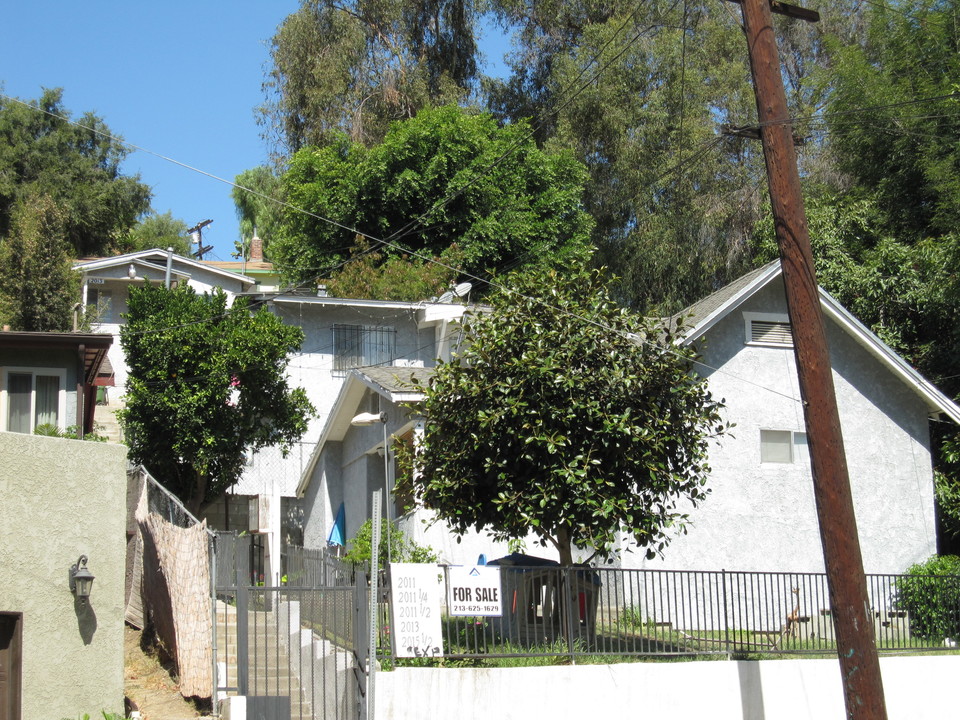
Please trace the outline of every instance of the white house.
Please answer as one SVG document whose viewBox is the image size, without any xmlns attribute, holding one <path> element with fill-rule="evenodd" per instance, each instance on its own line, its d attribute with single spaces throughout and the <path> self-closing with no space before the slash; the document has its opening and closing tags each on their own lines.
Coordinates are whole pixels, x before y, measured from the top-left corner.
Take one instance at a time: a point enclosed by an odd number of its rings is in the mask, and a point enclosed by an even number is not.
<svg viewBox="0 0 960 720">
<path fill-rule="evenodd" d="M 736 427 L 710 450 L 710 495 L 699 507 L 691 510 L 689 532 L 677 536 L 660 559 L 646 560 L 642 552 L 622 554 L 623 567 L 707 570 L 821 572 L 823 563 L 792 341 L 779 261 L 748 274 L 684 311 L 689 329 L 682 342 L 696 345 L 703 358 L 695 370 L 707 378 L 713 395 L 726 401 L 725 416 Z M 960 409 L 892 351 L 827 293 L 821 291 L 839 408 L 866 572 L 896 573 L 930 556 L 937 549 L 928 422 L 933 418 L 960 423 Z M 298 489 L 305 499 L 305 543 L 321 547 L 330 535 L 340 502 L 344 503 L 347 538 L 366 514 L 369 492 L 392 482 L 383 478 L 383 426 L 352 427 L 349 420 L 361 412 L 386 412 L 386 432 L 400 436 L 416 435 L 416 416 L 396 403 L 415 400 L 408 376 L 398 372 L 360 370 L 351 375 L 329 417 Z M 405 521 L 414 538 L 432 544 L 449 563 L 473 563 L 481 551 L 492 557 L 506 550 L 476 536 L 456 544 L 437 525 L 425 536 L 416 513 Z"/>
<path fill-rule="evenodd" d="M 300 352 L 289 359 L 288 372 L 291 386 L 304 388 L 317 412 L 303 438 L 285 457 L 278 448 L 268 448 L 252 456 L 241 480 L 223 500 L 206 509 L 206 517 L 214 528 L 255 532 L 263 536 L 268 557 L 279 558 L 282 541 L 302 542 L 302 512 L 295 492 L 350 369 L 360 367 L 431 367 L 439 357 L 448 357 L 453 323 L 462 316 L 465 306 L 454 301 L 452 294 L 445 294 L 440 301 L 400 302 L 335 298 L 295 291 L 262 290 L 276 287 L 276 275 L 253 262 L 253 270 L 261 271 L 268 285 L 259 285 L 254 278 L 233 272 L 235 264 L 203 262 L 175 255 L 170 258 L 171 283 L 187 282 L 201 293 L 220 286 L 231 300 L 239 294 L 253 295 L 287 324 L 301 327 L 305 338 Z M 119 336 L 130 285 L 147 281 L 165 283 L 168 253 L 160 249 L 77 263 L 74 268 L 83 274 L 83 304 L 98 305 L 105 311 L 96 329 Z M 111 401 L 120 403 L 127 373 L 119 339 L 110 351 L 118 389 Z M 271 573 L 279 579 L 279 563 L 273 563 Z"/>
</svg>

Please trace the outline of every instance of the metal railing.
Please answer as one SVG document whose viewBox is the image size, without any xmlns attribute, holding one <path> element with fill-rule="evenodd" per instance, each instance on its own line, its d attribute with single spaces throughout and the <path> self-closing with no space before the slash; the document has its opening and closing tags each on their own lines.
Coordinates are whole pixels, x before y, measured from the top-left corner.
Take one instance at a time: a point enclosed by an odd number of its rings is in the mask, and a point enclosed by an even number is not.
<svg viewBox="0 0 960 720">
<path fill-rule="evenodd" d="M 495 617 L 452 617 L 441 607 L 444 655 L 449 658 L 568 657 L 575 662 L 582 656 L 626 657 L 630 656 L 832 654 L 837 649 L 825 574 L 811 573 L 633 570 L 596 568 L 522 567 L 501 566 L 502 615 Z M 911 607 L 899 589 L 916 576 L 867 575 L 867 583 L 876 640 L 880 652 L 895 653 L 942 650 L 955 646 L 955 641 L 941 630 L 930 631 L 918 613 L 931 611 Z M 946 620 L 946 627 L 960 628 L 960 601 L 953 599 L 932 611 Z M 385 602 L 381 608 L 380 655 L 392 657 L 389 632 L 390 608 Z M 960 599 L 960 577 L 932 577 L 924 579 L 953 591 L 939 596 Z M 449 569 L 444 568 L 442 597 L 448 597 Z"/>
<path fill-rule="evenodd" d="M 235 605 L 218 603 L 216 630 L 219 640 L 219 693 L 247 696 L 247 716 L 286 717 L 300 720 L 357 718 L 361 681 L 357 656 L 354 619 L 360 599 L 354 587 L 323 588 L 239 587 L 220 588 L 237 599 Z"/>
</svg>

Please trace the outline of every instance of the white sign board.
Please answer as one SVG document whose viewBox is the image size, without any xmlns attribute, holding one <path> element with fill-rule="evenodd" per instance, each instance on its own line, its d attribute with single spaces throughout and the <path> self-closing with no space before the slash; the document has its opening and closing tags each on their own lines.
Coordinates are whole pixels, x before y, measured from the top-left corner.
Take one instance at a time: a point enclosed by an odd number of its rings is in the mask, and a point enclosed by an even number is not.
<svg viewBox="0 0 960 720">
<path fill-rule="evenodd" d="M 434 564 L 391 563 L 391 587 L 393 606 L 393 628 L 391 633 L 396 657 L 404 658 L 415 657 L 442 657 L 443 651 L 440 611 L 440 583 L 443 571 Z"/>
<path fill-rule="evenodd" d="M 496 566 L 454 566 L 448 568 L 449 588 L 448 608 L 451 616 L 502 616 L 500 568 Z"/>
</svg>

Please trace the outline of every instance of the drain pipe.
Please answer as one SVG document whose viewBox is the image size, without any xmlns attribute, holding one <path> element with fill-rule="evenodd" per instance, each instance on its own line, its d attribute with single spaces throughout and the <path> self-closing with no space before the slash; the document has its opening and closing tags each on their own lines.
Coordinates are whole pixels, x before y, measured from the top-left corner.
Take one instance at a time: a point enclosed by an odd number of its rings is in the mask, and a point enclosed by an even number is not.
<svg viewBox="0 0 960 720">
<path fill-rule="evenodd" d="M 167 261 L 165 277 L 165 287 L 168 291 L 171 286 L 172 261 L 173 251 L 173 247 L 167 247 Z"/>
</svg>

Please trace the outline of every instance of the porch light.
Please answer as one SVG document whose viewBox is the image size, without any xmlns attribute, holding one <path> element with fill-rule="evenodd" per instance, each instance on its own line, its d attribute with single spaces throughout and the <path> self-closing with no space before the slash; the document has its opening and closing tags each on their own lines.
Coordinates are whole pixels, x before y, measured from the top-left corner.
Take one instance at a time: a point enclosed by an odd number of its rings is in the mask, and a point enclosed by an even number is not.
<svg viewBox="0 0 960 720">
<path fill-rule="evenodd" d="M 69 586 L 72 593 L 82 602 L 86 602 L 90 595 L 93 581 L 95 577 L 89 570 L 87 566 L 88 559 L 86 555 L 81 555 L 76 563 L 70 568 L 69 581 Z"/>
</svg>

